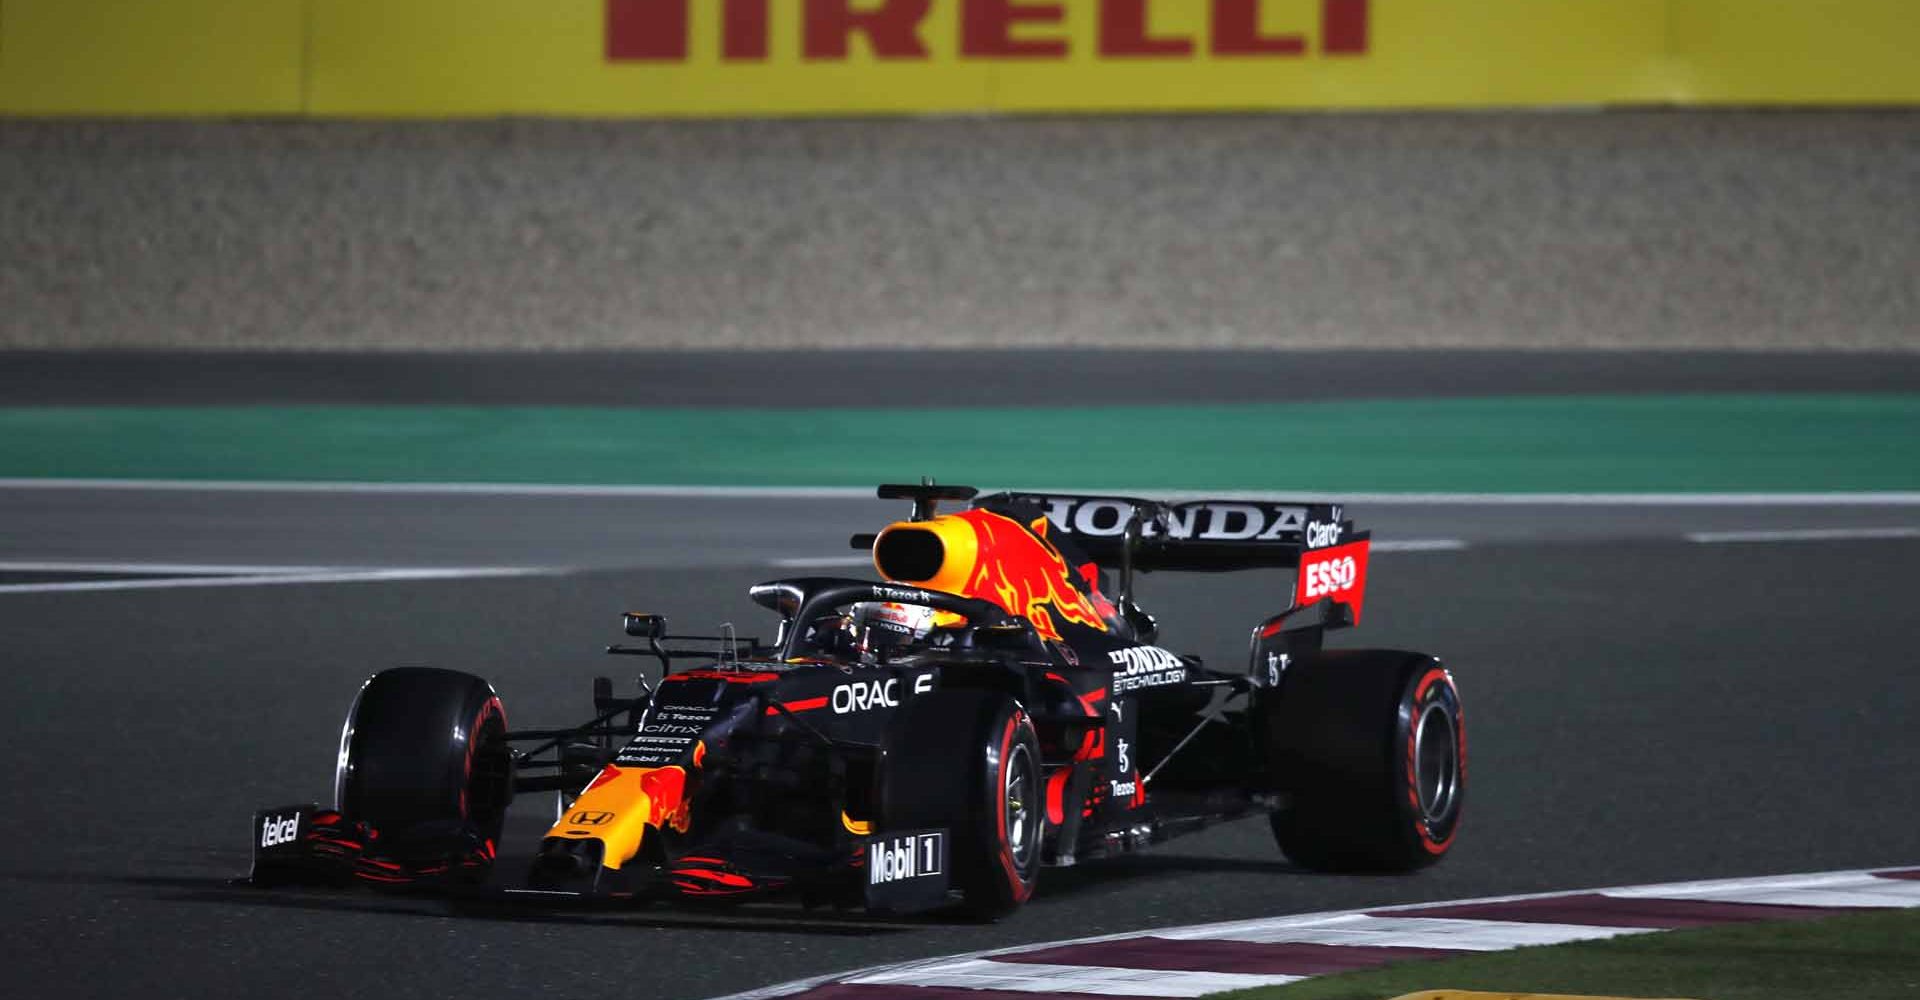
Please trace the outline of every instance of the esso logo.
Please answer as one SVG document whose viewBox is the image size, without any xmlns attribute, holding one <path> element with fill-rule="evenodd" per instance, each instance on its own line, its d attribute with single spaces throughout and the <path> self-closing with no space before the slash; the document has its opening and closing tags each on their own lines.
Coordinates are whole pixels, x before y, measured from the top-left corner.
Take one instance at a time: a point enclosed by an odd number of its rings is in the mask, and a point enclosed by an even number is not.
<svg viewBox="0 0 1920 1000">
<path fill-rule="evenodd" d="M 839 715 L 881 707 L 897 707 L 899 703 L 897 692 L 898 678 L 841 684 L 833 689 L 830 700 L 832 711 Z"/>
<path fill-rule="evenodd" d="M 1347 556 L 1308 565 L 1305 571 L 1305 598 L 1310 600 L 1352 588 L 1356 582 L 1358 573 L 1357 564 L 1353 557 Z"/>
</svg>

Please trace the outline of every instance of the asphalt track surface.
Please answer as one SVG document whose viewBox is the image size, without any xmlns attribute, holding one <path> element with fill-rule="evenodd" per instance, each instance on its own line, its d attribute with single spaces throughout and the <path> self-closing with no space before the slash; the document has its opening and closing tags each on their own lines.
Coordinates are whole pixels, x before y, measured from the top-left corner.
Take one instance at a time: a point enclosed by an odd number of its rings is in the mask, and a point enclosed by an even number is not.
<svg viewBox="0 0 1920 1000">
<path fill-rule="evenodd" d="M 846 558 L 843 536 L 888 508 L 824 499 L 73 490 L 0 490 L 0 561 L 542 567 L 554 572 L 530 577 L 0 593 L 0 703 L 17 757 L 0 811 L 7 923 L 0 958 L 22 991 L 78 996 L 333 995 L 345 997 L 518 995 L 700 997 L 877 962 L 1147 927 L 1393 903 L 1642 882 L 1910 864 L 1920 855 L 1919 695 L 1909 637 L 1920 538 L 1701 543 L 1684 538 L 1695 531 L 1915 527 L 1914 506 L 1354 506 L 1382 540 L 1458 539 L 1465 548 L 1380 553 L 1373 564 L 1365 623 L 1340 644 L 1414 647 L 1444 655 L 1458 676 L 1469 710 L 1471 786 L 1466 827 L 1452 857 L 1417 877 L 1328 877 L 1291 868 L 1258 820 L 1234 823 L 1124 859 L 1044 872 L 1039 896 L 1019 914 L 992 926 L 807 914 L 783 904 L 730 910 L 556 911 L 457 910 L 438 900 L 364 892 L 265 893 L 226 884 L 245 869 L 253 808 L 327 796 L 340 718 L 364 675 L 400 662 L 456 666 L 491 678 L 516 724 L 534 726 L 584 718 L 592 675 L 631 669 L 598 653 L 629 607 L 666 611 L 679 628 L 765 620 L 744 598 L 746 584 L 783 573 L 773 559 Z M 1150 576 L 1142 600 L 1166 622 L 1166 645 L 1235 664 L 1249 628 L 1285 598 L 1282 576 Z M 551 802 L 522 801 L 504 874 L 525 858 Z M 21 569 L 0 584 L 49 579 Z"/>
<path fill-rule="evenodd" d="M 1472 782 L 1467 825 L 1453 857 L 1418 877 L 1332 877 L 1299 872 L 1280 859 L 1261 821 L 1233 823 L 1125 860 L 1046 872 L 1034 903 L 998 925 L 960 925 L 809 916 L 784 905 L 715 912 L 456 912 L 438 901 L 364 893 L 268 893 L 227 886 L 245 866 L 251 809 L 327 795 L 339 722 L 358 682 L 375 668 L 404 662 L 457 666 L 491 677 L 519 725 L 583 719 L 592 675 L 626 670 L 597 651 L 617 638 L 617 612 L 635 605 L 669 610 L 682 627 L 757 620 L 741 589 L 765 567 L 606 571 L 542 578 L 0 595 L 6 650 L 0 692 L 17 757 L 1 814 L 8 927 L 0 952 L 13 983 L 69 995 L 579 995 L 697 997 L 869 963 L 1128 929 L 1336 908 L 1613 884 L 1910 863 L 1920 849 L 1920 781 L 1909 764 L 1920 755 L 1919 700 L 1907 635 L 1920 540 L 1733 545 L 1638 542 L 1501 545 L 1376 557 L 1365 624 L 1345 641 L 1436 650 L 1455 668 L 1470 712 Z M 1278 602 L 1276 578 L 1153 578 L 1145 595 L 1168 624 L 1167 645 L 1233 664 L 1247 629 Z M 511 852 L 523 859 L 551 800 L 527 799 Z"/>
</svg>

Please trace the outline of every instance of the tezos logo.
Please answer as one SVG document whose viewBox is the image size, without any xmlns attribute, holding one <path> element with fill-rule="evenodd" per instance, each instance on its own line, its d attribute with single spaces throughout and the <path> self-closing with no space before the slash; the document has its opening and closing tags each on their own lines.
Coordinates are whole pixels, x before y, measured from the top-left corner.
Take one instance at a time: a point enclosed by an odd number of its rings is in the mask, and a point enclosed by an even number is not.
<svg viewBox="0 0 1920 1000">
<path fill-rule="evenodd" d="M 1349 556 L 1309 565 L 1305 571 L 1305 598 L 1310 600 L 1352 588 L 1357 580 L 1358 571 L 1355 559 Z"/>
<path fill-rule="evenodd" d="M 296 839 L 300 817 L 299 812 L 286 817 L 268 816 L 262 823 L 260 845 L 263 849 L 291 842 Z"/>
<path fill-rule="evenodd" d="M 1292 662 L 1290 654 L 1268 652 L 1266 656 L 1266 687 L 1278 687 L 1281 678 Z"/>
<path fill-rule="evenodd" d="M 1137 787 L 1136 782 L 1130 781 L 1110 781 L 1111 796 L 1115 798 L 1131 798 L 1135 795 Z"/>
<path fill-rule="evenodd" d="M 943 834 L 931 833 L 894 838 L 875 843 L 870 850 L 868 862 L 869 884 L 876 885 L 941 874 L 941 842 Z"/>
</svg>

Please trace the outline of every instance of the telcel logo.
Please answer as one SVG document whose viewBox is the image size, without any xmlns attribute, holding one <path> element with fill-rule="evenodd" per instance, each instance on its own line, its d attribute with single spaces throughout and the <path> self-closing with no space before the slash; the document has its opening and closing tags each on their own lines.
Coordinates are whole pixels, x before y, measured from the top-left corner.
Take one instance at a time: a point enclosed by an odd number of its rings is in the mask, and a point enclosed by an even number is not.
<svg viewBox="0 0 1920 1000">
<path fill-rule="evenodd" d="M 262 823 L 260 842 L 261 848 L 268 848 L 291 842 L 296 839 L 300 815 L 296 813 L 286 817 L 268 816 Z"/>
</svg>

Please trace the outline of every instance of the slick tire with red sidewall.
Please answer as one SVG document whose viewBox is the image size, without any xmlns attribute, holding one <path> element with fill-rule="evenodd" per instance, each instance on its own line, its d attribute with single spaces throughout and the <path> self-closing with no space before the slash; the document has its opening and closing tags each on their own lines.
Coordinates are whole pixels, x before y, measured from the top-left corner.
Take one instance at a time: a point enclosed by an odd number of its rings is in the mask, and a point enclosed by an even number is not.
<svg viewBox="0 0 1920 1000">
<path fill-rule="evenodd" d="M 385 838 L 428 825 L 464 824 L 481 837 L 497 843 L 512 791 L 512 764 L 503 705 L 487 681 L 468 673 L 434 668 L 404 667 L 385 670 L 369 679 L 358 694 L 343 729 L 335 782 L 336 809 L 349 819 L 366 822 Z"/>
<path fill-rule="evenodd" d="M 1447 669 L 1435 658 L 1421 654 L 1387 650 L 1328 650 L 1300 658 L 1287 669 L 1278 688 L 1261 691 L 1255 710 L 1272 775 L 1285 803 L 1270 819 L 1281 850 L 1294 862 L 1308 868 L 1332 871 L 1410 871 L 1436 862 L 1450 850 L 1460 822 L 1466 786 L 1466 741 L 1460 696 Z"/>
<path fill-rule="evenodd" d="M 1013 911 L 1033 894 L 1039 868 L 1043 818 L 1039 742 L 1027 713 L 1014 699 L 998 693 L 968 690 L 938 690 L 908 699 L 889 721 L 878 779 L 878 800 L 882 831 L 945 827 L 951 833 L 951 884 L 961 891 L 965 911 L 974 917 L 993 918 Z"/>
</svg>

